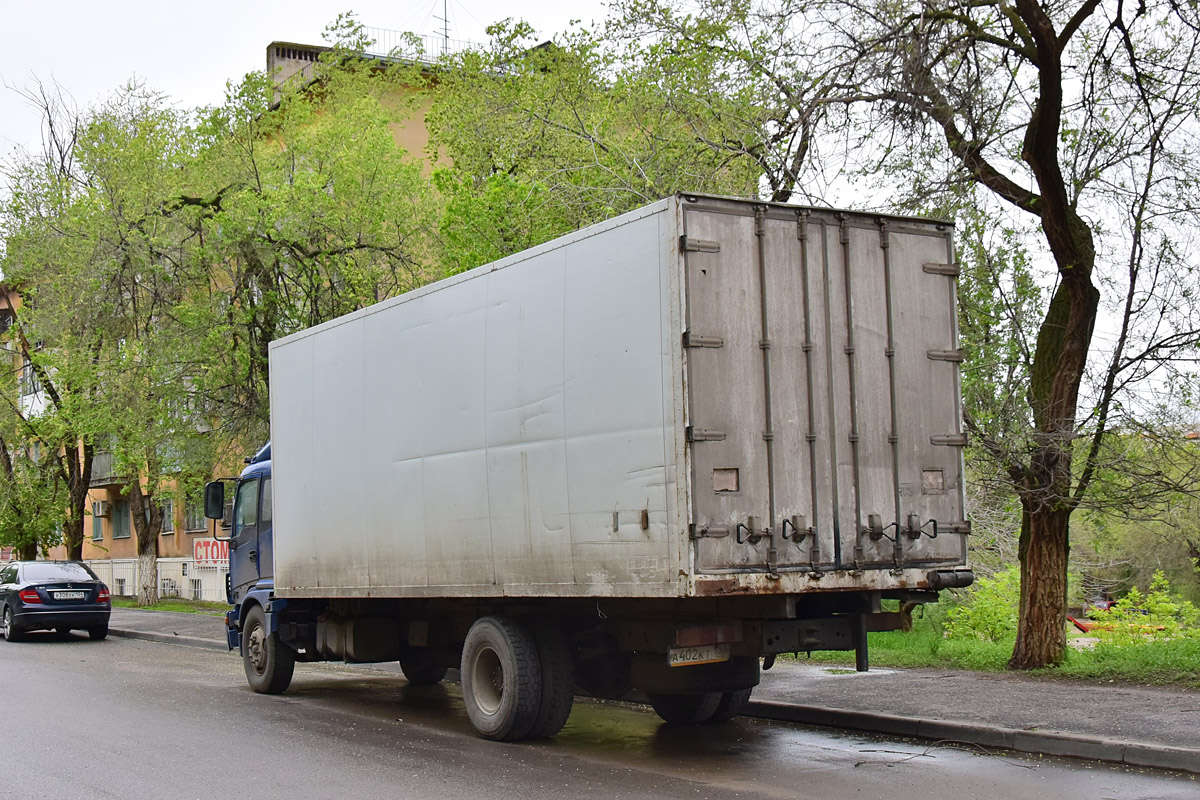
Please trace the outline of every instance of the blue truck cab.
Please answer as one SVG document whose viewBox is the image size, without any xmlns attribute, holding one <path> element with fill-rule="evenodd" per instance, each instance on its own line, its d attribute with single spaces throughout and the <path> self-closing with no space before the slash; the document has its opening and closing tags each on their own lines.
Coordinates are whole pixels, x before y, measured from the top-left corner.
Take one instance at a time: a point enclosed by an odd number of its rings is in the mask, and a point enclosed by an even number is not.
<svg viewBox="0 0 1200 800">
<path fill-rule="evenodd" d="M 261 608 L 266 619 L 268 633 L 276 633 L 278 626 L 278 611 L 284 601 L 274 601 L 272 505 L 271 446 L 269 442 L 254 455 L 246 459 L 246 465 L 236 482 L 229 536 L 230 566 L 226 581 L 227 600 L 233 608 L 226 614 L 227 643 L 231 649 L 240 649 L 247 616 L 254 607 Z M 224 483 L 214 481 L 206 490 L 206 514 L 213 519 L 224 516 Z"/>
</svg>

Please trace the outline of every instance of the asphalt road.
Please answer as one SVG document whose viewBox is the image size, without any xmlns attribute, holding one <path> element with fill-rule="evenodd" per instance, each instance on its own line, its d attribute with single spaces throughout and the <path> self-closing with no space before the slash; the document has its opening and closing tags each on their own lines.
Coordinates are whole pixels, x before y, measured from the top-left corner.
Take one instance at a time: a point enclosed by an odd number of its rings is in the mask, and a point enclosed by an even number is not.
<svg viewBox="0 0 1200 800">
<path fill-rule="evenodd" d="M 664 726 L 650 711 L 623 705 L 578 703 L 565 731 L 552 741 L 519 745 L 490 743 L 473 736 L 454 686 L 411 689 L 394 673 L 333 665 L 299 666 L 292 690 L 280 697 L 257 696 L 246 687 L 238 658 L 227 653 L 131 640 L 92 642 L 78 634 L 66 640 L 34 634 L 25 643 L 0 643 L 0 685 L 5 733 L 0 758 L 0 797 L 209 799 L 338 797 L 371 798 L 517 798 L 535 800 L 585 794 L 590 798 L 917 798 L 921 800 L 1048 797 L 1057 800 L 1169 800 L 1200 797 L 1197 777 L 1082 762 L 1003 754 L 856 735 L 841 735 L 785 724 L 739 719 L 725 725 L 683 729 Z"/>
</svg>

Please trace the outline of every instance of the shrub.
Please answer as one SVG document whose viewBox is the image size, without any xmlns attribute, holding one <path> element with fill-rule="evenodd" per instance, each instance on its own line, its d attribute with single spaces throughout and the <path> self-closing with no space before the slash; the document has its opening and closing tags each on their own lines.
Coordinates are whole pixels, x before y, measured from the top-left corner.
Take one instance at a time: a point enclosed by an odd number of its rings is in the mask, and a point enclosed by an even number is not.
<svg viewBox="0 0 1200 800">
<path fill-rule="evenodd" d="M 953 639 L 979 639 L 992 642 L 1011 640 L 1015 637 L 1018 619 L 1020 591 L 1020 573 L 1018 567 L 1012 566 L 989 577 L 980 579 L 971 590 L 966 602 L 947 611 L 946 637 Z"/>
<path fill-rule="evenodd" d="M 1180 637 L 1200 637 L 1200 610 L 1193 604 L 1176 596 L 1163 572 L 1155 571 L 1145 595 L 1135 587 L 1108 609 L 1094 610 L 1091 615 L 1099 624 L 1094 633 L 1104 641 L 1120 644 L 1125 643 L 1133 644 L 1150 639 L 1172 639 Z"/>
</svg>

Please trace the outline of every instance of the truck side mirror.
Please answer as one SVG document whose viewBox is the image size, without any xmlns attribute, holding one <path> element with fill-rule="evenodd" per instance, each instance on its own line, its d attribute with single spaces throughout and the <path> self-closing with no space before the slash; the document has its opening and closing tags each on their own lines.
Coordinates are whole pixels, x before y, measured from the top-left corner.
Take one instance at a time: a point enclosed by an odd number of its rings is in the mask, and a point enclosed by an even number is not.
<svg viewBox="0 0 1200 800">
<path fill-rule="evenodd" d="M 205 514 L 206 518 L 211 519 L 218 520 L 222 519 L 224 512 L 224 505 L 225 489 L 223 481 L 213 481 L 205 484 L 204 498 Z"/>
</svg>

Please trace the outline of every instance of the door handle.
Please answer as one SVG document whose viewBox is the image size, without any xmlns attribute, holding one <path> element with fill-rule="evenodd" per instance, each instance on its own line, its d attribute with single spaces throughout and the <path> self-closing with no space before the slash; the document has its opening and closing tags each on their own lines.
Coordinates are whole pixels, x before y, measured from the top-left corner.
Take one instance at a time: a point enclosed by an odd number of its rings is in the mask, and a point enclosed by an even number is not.
<svg viewBox="0 0 1200 800">
<path fill-rule="evenodd" d="M 251 550 L 248 555 L 249 560 L 252 562 L 256 562 L 257 558 L 257 550 Z"/>
</svg>

